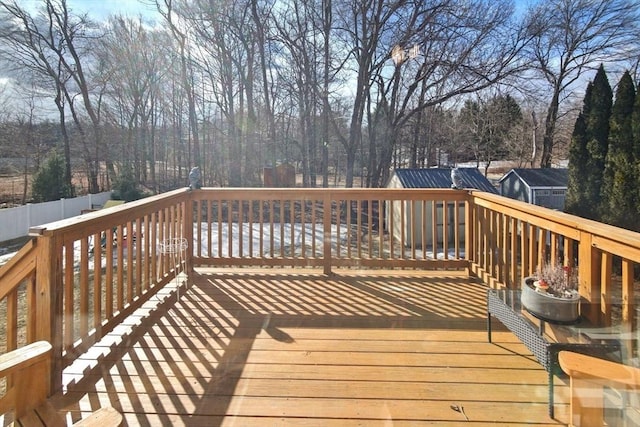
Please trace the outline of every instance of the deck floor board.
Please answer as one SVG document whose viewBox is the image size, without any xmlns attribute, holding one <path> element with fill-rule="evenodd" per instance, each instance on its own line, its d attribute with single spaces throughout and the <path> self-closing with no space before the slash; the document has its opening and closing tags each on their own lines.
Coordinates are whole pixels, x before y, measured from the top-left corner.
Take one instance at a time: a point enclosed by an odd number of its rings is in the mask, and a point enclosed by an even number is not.
<svg viewBox="0 0 640 427">
<path fill-rule="evenodd" d="M 169 286 L 64 370 L 63 389 L 51 401 L 70 420 L 76 420 L 101 406 L 111 405 L 123 413 L 127 425 L 224 426 L 283 425 L 318 426 L 387 425 L 401 426 L 421 424 L 458 425 L 468 419 L 478 425 L 561 425 L 568 420 L 567 387 L 561 380 L 556 388 L 556 421 L 547 416 L 547 374 L 515 336 L 497 325 L 493 343 L 487 343 L 485 287 L 458 273 L 422 274 L 414 272 L 348 271 L 332 276 L 298 270 L 224 271 L 202 268 L 189 277 L 189 286 L 178 294 Z M 452 405 L 464 407 L 464 414 L 453 410 Z"/>
</svg>

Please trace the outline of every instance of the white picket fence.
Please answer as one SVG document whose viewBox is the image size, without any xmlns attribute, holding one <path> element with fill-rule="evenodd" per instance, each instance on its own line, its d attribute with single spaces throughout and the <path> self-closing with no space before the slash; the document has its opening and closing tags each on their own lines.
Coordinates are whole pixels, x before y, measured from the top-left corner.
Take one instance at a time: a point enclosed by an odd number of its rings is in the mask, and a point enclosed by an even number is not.
<svg viewBox="0 0 640 427">
<path fill-rule="evenodd" d="M 83 210 L 96 209 L 102 207 L 106 201 L 111 198 L 111 192 L 104 192 L 75 198 L 34 204 L 28 204 L 23 206 L 5 209 L 0 209 L 0 242 L 26 236 L 30 227 L 39 225 L 79 215 L 81 214 Z"/>
</svg>

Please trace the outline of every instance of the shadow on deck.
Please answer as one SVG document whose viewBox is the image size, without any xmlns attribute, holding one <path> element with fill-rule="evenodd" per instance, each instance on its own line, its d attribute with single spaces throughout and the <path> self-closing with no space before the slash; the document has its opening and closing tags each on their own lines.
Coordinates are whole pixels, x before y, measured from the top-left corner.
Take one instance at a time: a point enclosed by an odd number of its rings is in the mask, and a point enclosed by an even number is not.
<svg viewBox="0 0 640 427">
<path fill-rule="evenodd" d="M 493 344 L 487 343 L 485 286 L 459 273 L 348 271 L 329 277 L 317 271 L 229 270 L 200 269 L 189 277 L 188 289 L 168 286 L 63 372 L 64 389 L 54 397 L 53 404 L 71 420 L 107 404 L 122 412 L 128 426 L 306 425 L 339 426 L 362 425 L 414 425 L 421 422 L 455 426 L 466 420 L 487 425 L 561 425 L 547 416 L 547 374 L 528 351 L 510 332 L 495 331 Z M 561 421 L 568 420 L 566 386 L 556 387 L 556 416 Z"/>
</svg>

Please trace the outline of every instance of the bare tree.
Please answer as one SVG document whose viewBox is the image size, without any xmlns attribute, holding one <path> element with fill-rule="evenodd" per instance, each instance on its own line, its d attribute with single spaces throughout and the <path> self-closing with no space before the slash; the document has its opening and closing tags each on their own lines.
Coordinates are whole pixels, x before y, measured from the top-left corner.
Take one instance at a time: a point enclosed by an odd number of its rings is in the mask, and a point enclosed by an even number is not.
<svg viewBox="0 0 640 427">
<path fill-rule="evenodd" d="M 529 46 L 529 54 L 539 73 L 551 88 L 544 125 L 544 132 L 540 167 L 550 167 L 555 146 L 555 134 L 561 103 L 567 96 L 572 84 L 580 80 L 585 72 L 594 70 L 602 61 L 608 63 L 628 59 L 631 54 L 637 56 L 638 19 L 639 3 L 633 0 L 551 0 L 536 3 L 529 11 L 527 18 L 527 28 L 534 41 Z"/>
<path fill-rule="evenodd" d="M 74 83 L 74 88 L 79 94 L 82 101 L 82 105 L 91 122 L 93 141 L 89 142 L 84 132 L 82 123 L 69 90 L 64 92 L 75 123 L 80 131 L 85 149 L 89 189 L 89 193 L 97 193 L 99 189 L 98 177 L 100 168 L 100 148 L 102 144 L 102 130 L 100 114 L 100 93 L 93 97 L 94 84 L 90 79 L 90 72 L 85 65 L 91 61 L 87 58 L 91 49 L 91 42 L 100 35 L 91 32 L 95 25 L 86 15 L 80 16 L 74 14 L 68 9 L 66 0 L 44 0 L 49 24 L 58 31 L 64 43 L 59 46 L 50 46 L 59 60 L 63 70 L 69 77 L 69 81 Z"/>
<path fill-rule="evenodd" d="M 193 165 L 201 167 L 200 144 L 199 132 L 196 108 L 196 100 L 195 89 L 193 86 L 194 72 L 189 43 L 189 34 L 188 29 L 184 25 L 186 21 L 183 16 L 178 16 L 175 9 L 173 0 L 156 0 L 156 8 L 166 21 L 173 36 L 178 43 L 180 67 L 182 75 L 181 83 L 183 84 L 188 103 L 189 128 L 193 146 Z"/>
<path fill-rule="evenodd" d="M 364 112 L 369 111 L 368 123 L 372 125 L 375 111 L 384 104 L 389 112 L 376 117 L 389 121 L 384 128 L 389 129 L 388 136 L 377 144 L 380 150 L 370 153 L 370 181 L 372 185 L 380 185 L 386 182 L 399 129 L 426 108 L 446 102 L 453 98 L 492 86 L 524 68 L 518 57 L 526 41 L 526 35 L 513 21 L 513 10 L 509 1 L 477 0 L 462 3 L 451 0 L 437 1 L 351 2 L 352 7 L 342 9 L 341 33 L 347 40 L 357 69 L 357 83 L 349 138 L 344 142 L 347 153 L 347 186 L 351 180 L 350 164 L 354 159 L 361 136 Z M 371 131 L 372 140 L 378 137 Z"/>
<path fill-rule="evenodd" d="M 133 166 L 134 177 L 140 182 L 146 181 L 147 170 L 151 177 L 151 187 L 157 188 L 155 173 L 155 147 L 148 134 L 151 126 L 150 122 L 155 100 L 159 97 L 161 80 L 167 73 L 167 68 L 161 64 L 168 64 L 166 44 L 171 41 L 165 32 L 147 31 L 140 19 L 135 20 L 118 16 L 109 20 L 109 31 L 100 41 L 96 48 L 101 70 L 107 84 L 109 104 L 105 105 L 105 110 L 114 125 L 126 129 L 126 137 L 119 158 L 121 163 L 120 170 Z"/>
<path fill-rule="evenodd" d="M 241 186 L 245 180 L 246 172 L 246 158 L 242 152 L 246 152 L 247 122 L 255 120 L 254 91 L 254 66 L 255 48 L 247 29 L 251 13 L 248 2 L 221 3 L 215 8 L 206 2 L 199 1 L 194 3 L 194 7 L 187 18 L 198 40 L 198 64 L 211 91 L 207 94 L 216 105 L 224 119 L 225 135 L 225 153 L 219 153 L 225 157 L 227 181 L 230 186 Z"/>
<path fill-rule="evenodd" d="M 280 77 L 286 81 L 292 98 L 296 100 L 298 118 L 299 138 L 298 144 L 302 158 L 303 176 L 305 186 L 316 186 L 318 149 L 317 139 L 318 123 L 318 110 L 321 102 L 320 95 L 323 90 L 322 78 L 318 74 L 318 70 L 323 69 L 320 61 L 323 57 L 323 49 L 320 44 L 320 32 L 322 9 L 318 8 L 315 0 L 296 1 L 282 8 L 275 20 L 275 24 L 278 30 L 278 39 L 283 47 L 283 55 L 289 60 L 287 70 L 280 70 Z"/>
<path fill-rule="evenodd" d="M 45 91 L 51 91 L 59 116 L 59 122 L 64 145 L 65 169 L 65 180 L 71 189 L 72 182 L 70 141 L 66 125 L 66 101 L 70 76 L 65 71 L 61 59 L 57 54 L 65 44 L 64 37 L 54 25 L 48 12 L 35 18 L 26 10 L 18 6 L 16 2 L 0 1 L 1 20 L 0 33 L 2 59 L 9 68 L 23 77 L 23 81 L 31 81 L 33 85 L 41 88 Z"/>
</svg>

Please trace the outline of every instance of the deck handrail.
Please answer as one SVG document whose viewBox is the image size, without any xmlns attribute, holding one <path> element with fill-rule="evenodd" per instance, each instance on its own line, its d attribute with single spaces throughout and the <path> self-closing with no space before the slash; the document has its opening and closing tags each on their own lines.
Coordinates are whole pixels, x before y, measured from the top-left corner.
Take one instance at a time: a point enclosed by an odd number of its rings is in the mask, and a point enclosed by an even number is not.
<svg viewBox="0 0 640 427">
<path fill-rule="evenodd" d="M 520 279 L 532 275 L 541 263 L 562 259 L 565 265 L 574 265 L 578 268 L 579 291 L 584 301 L 583 314 L 595 324 L 611 325 L 614 304 L 619 303 L 621 307 L 621 322 L 627 328 L 633 328 L 634 310 L 634 267 L 640 266 L 640 233 L 627 230 L 546 208 L 478 191 L 472 191 L 470 202 L 470 210 L 475 219 L 468 224 L 476 229 L 468 233 L 474 236 L 471 263 L 472 271 L 492 286 L 520 287 Z M 486 245 L 500 248 L 500 256 L 487 256 L 494 251 L 482 251 Z M 614 279 L 621 281 L 619 286 L 614 286 Z M 614 260 L 618 274 L 614 276 Z"/>
<path fill-rule="evenodd" d="M 469 266 L 464 257 L 464 217 L 454 205 L 467 203 L 467 192 L 448 189 L 281 189 L 207 188 L 193 193 L 195 265 L 286 266 L 322 267 L 327 274 L 335 267 L 421 268 L 425 269 L 450 268 L 464 269 Z M 429 222 L 431 218 L 436 218 L 429 227 L 419 225 Z"/>
<path fill-rule="evenodd" d="M 129 314 L 172 279 L 180 266 L 170 264 L 173 260 L 159 251 L 157 241 L 191 234 L 191 221 L 185 220 L 188 216 L 187 189 L 179 189 L 168 193 L 31 228 L 30 235 L 34 238 L 27 246 L 33 249 L 22 249 L 7 265 L 0 267 L 1 291 L 8 296 L 5 352 L 32 342 L 41 340 L 50 342 L 53 346 L 52 391 L 60 387 L 62 369 L 87 348 L 115 327 Z M 20 270 L 21 275 L 11 273 Z"/>
<path fill-rule="evenodd" d="M 36 304 L 36 296 L 35 279 L 38 248 L 37 241 L 34 239 L 27 242 L 0 270 L 0 300 L 5 302 L 6 321 L 5 328 L 5 351 L 9 352 L 18 348 L 19 320 L 19 307 L 20 293 L 27 300 Z M 24 315 L 26 319 L 23 333 L 27 342 L 35 342 L 35 327 L 37 323 L 36 314 L 39 310 L 28 310 Z"/>
<path fill-rule="evenodd" d="M 626 330 L 634 329 L 634 268 L 640 264 L 640 234 L 480 191 L 441 189 L 295 189 L 205 188 L 193 191 L 184 188 L 100 211 L 32 228 L 33 242 L 8 264 L 0 268 L 0 295 L 15 295 L 4 304 L 9 307 L 6 351 L 42 339 L 53 344 L 52 391 L 60 386 L 62 368 L 86 347 L 102 337 L 187 266 L 317 267 L 328 273 L 337 268 L 463 269 L 493 287 L 515 287 L 544 260 L 561 258 L 576 261 L 580 279 L 580 292 L 587 303 L 583 314 L 604 325 L 611 324 L 614 300 L 620 300 L 622 323 Z M 183 257 L 176 260 L 158 250 L 162 240 L 182 238 L 189 242 Z M 21 312 L 34 314 L 23 322 L 28 332 L 19 339 L 18 317 L 27 316 Z M 30 279 L 24 303 L 17 295 Z M 8 271 L 24 271 L 16 275 Z"/>
</svg>

